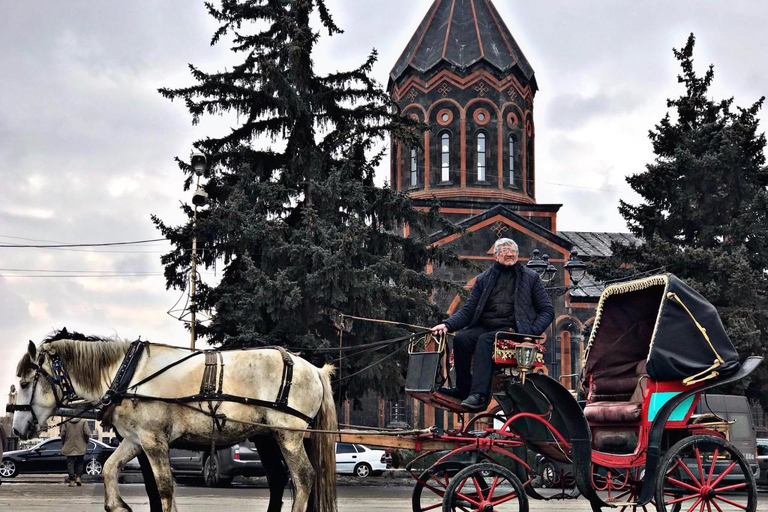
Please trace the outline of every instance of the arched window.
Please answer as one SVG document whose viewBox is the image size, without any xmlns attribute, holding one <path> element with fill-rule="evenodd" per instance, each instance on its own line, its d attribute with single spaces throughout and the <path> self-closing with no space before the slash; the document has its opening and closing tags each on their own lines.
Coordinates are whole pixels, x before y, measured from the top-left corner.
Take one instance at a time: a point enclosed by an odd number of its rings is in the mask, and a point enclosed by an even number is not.
<svg viewBox="0 0 768 512">
<path fill-rule="evenodd" d="M 416 187 L 418 183 L 418 178 L 417 173 L 418 167 L 417 156 L 417 152 L 416 148 L 411 148 L 411 153 L 410 158 L 411 156 L 410 169 L 410 187 Z"/>
<path fill-rule="evenodd" d="M 509 160 L 508 164 L 509 172 L 509 182 L 510 186 L 518 188 L 519 186 L 516 174 L 517 169 L 515 165 L 517 148 L 515 136 L 510 134 L 508 141 L 508 146 Z"/>
<path fill-rule="evenodd" d="M 483 133 L 479 133 L 477 136 L 477 181 L 481 182 L 485 181 L 486 177 L 486 135 Z"/>
<path fill-rule="evenodd" d="M 527 185 L 527 192 L 529 196 L 534 197 L 534 161 L 534 153 L 533 142 L 529 136 L 526 149 L 526 161 L 527 179 L 526 177 Z"/>
<path fill-rule="evenodd" d="M 445 182 L 449 181 L 450 177 L 450 134 L 446 132 L 442 134 L 441 139 L 441 181 Z"/>
</svg>

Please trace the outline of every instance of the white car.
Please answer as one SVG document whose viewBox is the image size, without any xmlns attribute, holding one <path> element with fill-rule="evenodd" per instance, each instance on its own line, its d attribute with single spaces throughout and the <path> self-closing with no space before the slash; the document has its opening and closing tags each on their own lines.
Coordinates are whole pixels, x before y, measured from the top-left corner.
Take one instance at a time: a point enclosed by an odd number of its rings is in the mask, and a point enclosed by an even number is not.
<svg viewBox="0 0 768 512">
<path fill-rule="evenodd" d="M 388 451 L 384 450 L 372 449 L 360 444 L 342 443 L 336 443 L 336 474 L 352 474 L 358 477 L 363 478 L 373 475 L 379 475 L 391 466 L 392 458 Z"/>
</svg>

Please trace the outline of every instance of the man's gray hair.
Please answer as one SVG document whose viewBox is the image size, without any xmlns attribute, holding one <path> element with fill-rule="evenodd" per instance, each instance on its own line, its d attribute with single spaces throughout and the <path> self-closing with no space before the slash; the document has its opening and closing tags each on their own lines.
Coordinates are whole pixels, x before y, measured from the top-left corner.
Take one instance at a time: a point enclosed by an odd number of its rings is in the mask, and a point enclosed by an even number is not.
<svg viewBox="0 0 768 512">
<path fill-rule="evenodd" d="M 510 246 L 508 245 L 514 246 L 515 250 L 519 250 L 518 245 L 515 241 L 509 238 L 499 238 L 494 244 L 494 254 L 498 254 L 500 247 L 505 246 Z"/>
</svg>

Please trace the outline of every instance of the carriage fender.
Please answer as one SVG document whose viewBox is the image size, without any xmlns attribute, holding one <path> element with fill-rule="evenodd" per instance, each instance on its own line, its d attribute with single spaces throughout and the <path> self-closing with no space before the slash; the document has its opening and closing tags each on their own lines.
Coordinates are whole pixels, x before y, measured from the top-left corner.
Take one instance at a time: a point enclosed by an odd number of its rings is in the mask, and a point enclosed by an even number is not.
<svg viewBox="0 0 768 512">
<path fill-rule="evenodd" d="M 546 398 L 554 409 L 566 420 L 568 427 L 568 432 L 561 433 L 572 445 L 571 453 L 575 482 L 582 495 L 589 500 L 593 510 L 598 510 L 607 504 L 598 496 L 591 483 L 591 433 L 589 425 L 579 404 L 570 392 L 557 381 L 546 375 L 532 374 L 527 377 Z"/>
<path fill-rule="evenodd" d="M 682 392 L 671 399 L 661 407 L 656 416 L 649 431 L 644 482 L 654 482 L 658 468 L 658 464 L 661 457 L 661 443 L 666 422 L 676 407 L 686 399 L 696 394 L 721 385 L 738 381 L 742 379 L 754 371 L 764 359 L 759 356 L 750 356 L 742 363 L 740 368 L 736 373 L 725 379 L 720 380 L 716 379 L 709 381 L 706 385 Z M 638 505 L 644 505 L 650 502 L 653 497 L 654 491 L 653 485 L 643 485 L 641 493 L 638 499 Z"/>
</svg>

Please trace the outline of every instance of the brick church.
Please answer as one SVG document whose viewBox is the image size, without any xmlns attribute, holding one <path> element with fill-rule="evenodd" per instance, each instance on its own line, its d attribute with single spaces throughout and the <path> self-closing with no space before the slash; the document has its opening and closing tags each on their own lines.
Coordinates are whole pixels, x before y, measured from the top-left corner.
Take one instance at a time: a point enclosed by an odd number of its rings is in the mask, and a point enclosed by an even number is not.
<svg viewBox="0 0 768 512">
<path fill-rule="evenodd" d="M 491 0 L 435 0 L 389 74 L 388 93 L 407 116 L 429 125 L 419 146 L 392 143 L 390 186 L 411 196 L 419 208 L 427 209 L 438 197 L 443 215 L 465 228 L 466 236 L 438 232 L 431 235 L 431 243 L 450 246 L 463 258 L 474 260 L 483 270 L 493 263 L 492 245 L 499 237 L 513 238 L 519 245 L 521 263 L 526 264 L 536 250 L 557 269 L 556 278 L 547 285 L 556 308 L 555 320 L 546 333 L 546 361 L 550 376 L 558 378 L 579 372 L 585 344 L 581 331 L 591 323 L 602 287 L 587 276 L 576 289 L 564 291 L 571 283 L 564 267 L 574 249 L 583 261 L 608 256 L 612 240 L 628 243 L 636 241 L 629 233 L 566 232 L 557 230 L 557 217 L 561 204 L 543 204 L 536 202 L 536 138 L 534 102 L 538 88 L 534 71 Z M 432 425 L 452 427 L 453 415 L 407 398 L 399 401 L 378 403 L 378 425 L 405 424 L 420 427 Z M 428 269 L 470 289 L 477 273 L 447 274 L 445 269 Z M 445 305 L 446 317 L 461 306 L 461 297 L 436 296 L 439 305 Z M 352 422 L 377 423 L 368 413 L 346 410 L 342 413 Z M 576 384 L 573 377 L 563 377 L 561 382 L 569 388 Z"/>
</svg>

